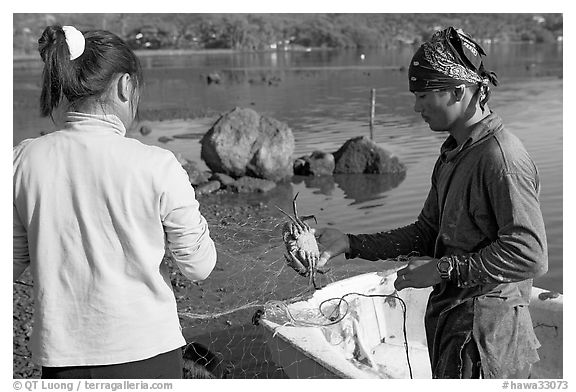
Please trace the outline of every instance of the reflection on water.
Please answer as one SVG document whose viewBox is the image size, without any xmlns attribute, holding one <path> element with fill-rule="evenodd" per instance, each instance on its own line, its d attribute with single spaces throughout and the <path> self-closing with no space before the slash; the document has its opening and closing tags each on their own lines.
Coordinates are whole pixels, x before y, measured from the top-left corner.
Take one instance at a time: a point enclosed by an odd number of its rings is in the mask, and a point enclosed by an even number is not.
<svg viewBox="0 0 576 392">
<path fill-rule="evenodd" d="M 332 176 L 293 176 L 292 183 L 296 185 L 303 183 L 307 189 L 311 190 L 312 194 L 331 196 L 337 188 L 342 191 L 344 195 L 344 199 L 352 200 L 351 206 L 358 205 L 368 201 L 382 199 L 386 197 L 386 192 L 398 186 L 405 179 L 405 173 L 398 174 L 336 174 Z"/>
<path fill-rule="evenodd" d="M 142 58 L 145 71 L 145 87 L 141 103 L 142 111 L 205 112 L 218 113 L 230 110 L 235 106 L 248 107 L 288 124 L 295 136 L 295 157 L 309 154 L 315 150 L 334 152 L 350 138 L 368 134 L 370 89 L 376 88 L 374 141 L 397 155 L 407 168 L 405 177 L 395 178 L 364 175 L 298 178 L 274 194 L 282 208 L 290 208 L 293 195 L 300 191 L 298 203 L 302 211 L 316 211 L 320 224 L 329 224 L 351 233 L 379 231 L 409 224 L 418 216 L 430 186 L 430 175 L 445 134 L 431 132 L 413 110 L 413 96 L 407 89 L 406 65 L 413 51 L 410 46 L 396 50 L 367 52 L 364 60 L 354 51 L 282 52 L 148 56 Z M 542 185 L 541 200 L 549 246 L 549 273 L 534 283 L 547 288 L 562 291 L 562 189 L 562 45 L 493 45 L 486 48 L 488 55 L 487 67 L 498 74 L 500 85 L 494 89 L 489 106 L 503 118 L 506 127 L 521 139 L 538 166 Z M 39 136 L 41 131 L 55 129 L 49 120 L 38 118 L 38 107 L 40 62 L 14 63 L 14 144 L 25 138 Z M 149 135 L 137 137 L 145 143 L 155 144 L 181 154 L 188 159 L 200 160 L 198 137 L 209 129 L 212 119 L 207 119 L 193 128 L 173 129 L 170 122 L 158 123 Z M 222 77 L 221 83 L 207 85 L 205 75 L 217 71 Z M 161 136 L 171 137 L 166 143 L 158 142 Z"/>
<path fill-rule="evenodd" d="M 292 183 L 297 184 L 304 183 L 307 189 L 311 189 L 313 194 L 319 194 L 328 196 L 332 195 L 336 187 L 334 176 L 294 176 L 292 179 Z"/>
<path fill-rule="evenodd" d="M 334 180 L 343 191 L 346 199 L 353 199 L 352 205 L 357 205 L 367 201 L 377 200 L 385 197 L 386 192 L 398 186 L 405 179 L 405 171 L 398 174 L 365 174 L 361 175 L 349 174 L 338 174 L 334 175 Z"/>
</svg>

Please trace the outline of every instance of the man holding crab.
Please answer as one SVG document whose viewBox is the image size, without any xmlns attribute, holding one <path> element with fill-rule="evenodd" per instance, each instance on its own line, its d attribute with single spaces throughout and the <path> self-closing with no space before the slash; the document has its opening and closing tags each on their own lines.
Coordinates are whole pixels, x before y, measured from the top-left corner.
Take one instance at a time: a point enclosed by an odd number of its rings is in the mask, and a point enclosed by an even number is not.
<svg viewBox="0 0 576 392">
<path fill-rule="evenodd" d="M 546 273 L 548 267 L 546 236 L 538 197 L 540 186 L 537 168 L 520 141 L 505 129 L 501 118 L 487 107 L 490 94 L 489 84 L 497 85 L 496 75 L 486 70 L 482 61 L 484 50 L 467 35 L 450 27 L 438 32 L 415 53 L 409 67 L 409 86 L 415 97 L 414 109 L 428 124 L 433 132 L 449 132 L 433 171 L 431 188 L 421 213 L 413 224 L 390 231 L 371 234 L 345 234 L 334 228 L 318 228 L 315 234 L 323 250 L 315 267 L 320 268 L 332 258 L 343 253 L 349 260 L 358 257 L 370 260 L 392 259 L 402 255 L 420 255 L 410 259 L 407 266 L 399 270 L 395 285 L 396 289 L 434 287 L 429 299 L 425 321 L 433 378 L 527 378 L 533 363 L 539 360 L 537 349 L 540 345 L 534 333 L 528 307 L 533 279 Z"/>
</svg>

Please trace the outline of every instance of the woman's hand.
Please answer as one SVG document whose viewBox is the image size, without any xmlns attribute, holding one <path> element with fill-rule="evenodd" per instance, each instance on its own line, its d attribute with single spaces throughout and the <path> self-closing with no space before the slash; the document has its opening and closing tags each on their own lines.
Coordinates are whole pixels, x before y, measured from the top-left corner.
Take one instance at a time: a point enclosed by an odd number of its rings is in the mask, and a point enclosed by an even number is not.
<svg viewBox="0 0 576 392">
<path fill-rule="evenodd" d="M 336 229 L 324 227 L 322 228 L 315 229 L 314 233 L 317 240 L 322 249 L 324 249 L 321 254 L 316 268 L 320 268 L 326 264 L 330 259 L 348 251 L 349 249 L 349 240 L 347 235 Z"/>
<path fill-rule="evenodd" d="M 414 288 L 423 288 L 432 286 L 441 282 L 442 280 L 436 266 L 439 259 L 435 259 L 427 257 L 412 258 L 405 267 L 397 271 L 397 278 L 394 283 L 395 288 L 399 291 L 405 288 L 411 287 Z"/>
</svg>

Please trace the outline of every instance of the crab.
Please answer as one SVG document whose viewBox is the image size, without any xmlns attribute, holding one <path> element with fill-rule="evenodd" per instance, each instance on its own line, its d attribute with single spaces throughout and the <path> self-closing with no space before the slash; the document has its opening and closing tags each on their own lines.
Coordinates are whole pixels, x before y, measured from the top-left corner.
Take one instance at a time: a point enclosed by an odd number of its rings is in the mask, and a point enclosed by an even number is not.
<svg viewBox="0 0 576 392">
<path fill-rule="evenodd" d="M 285 223 L 282 230 L 282 237 L 288 254 L 283 254 L 288 265 L 299 273 L 300 275 L 309 277 L 309 286 L 315 289 L 320 288 L 316 285 L 315 278 L 316 272 L 325 273 L 316 267 L 320 257 L 320 253 L 313 229 L 304 221 L 312 219 L 317 223 L 315 215 L 303 216 L 299 217 L 297 213 L 296 200 L 299 193 L 296 193 L 293 202 L 293 207 L 294 217 L 284 211 L 280 207 L 276 207 L 291 220 Z"/>
</svg>

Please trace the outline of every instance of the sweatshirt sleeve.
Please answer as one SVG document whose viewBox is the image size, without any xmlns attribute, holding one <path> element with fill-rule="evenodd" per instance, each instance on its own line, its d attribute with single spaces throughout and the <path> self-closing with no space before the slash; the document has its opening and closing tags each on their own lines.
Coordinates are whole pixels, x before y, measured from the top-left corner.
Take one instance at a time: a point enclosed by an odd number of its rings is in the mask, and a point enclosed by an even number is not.
<svg viewBox="0 0 576 392">
<path fill-rule="evenodd" d="M 19 170 L 22 153 L 25 148 L 33 139 L 25 139 L 13 148 L 13 234 L 13 280 L 17 280 L 30 264 L 30 259 L 28 243 L 28 234 L 24 223 L 19 213 L 16 205 L 16 201 L 21 189 L 20 180 L 21 175 Z"/>
<path fill-rule="evenodd" d="M 163 179 L 164 189 L 160 199 L 160 213 L 166 237 L 167 246 L 182 274 L 192 280 L 202 280 L 207 278 L 214 268 L 217 256 L 214 242 L 211 238 L 207 222 L 199 210 L 199 204 L 195 197 L 194 190 L 189 181 L 187 173 L 172 154 L 170 162 Z"/>
<path fill-rule="evenodd" d="M 516 172 L 510 172 L 497 176 L 488 186 L 488 194 L 498 226 L 497 239 L 477 252 L 455 256 L 451 256 L 455 264 L 455 278 L 459 287 L 469 287 L 482 284 L 515 282 L 538 277 L 546 273 L 548 267 L 547 244 L 545 229 L 538 196 L 539 185 L 536 177 L 528 173 Z"/>
<path fill-rule="evenodd" d="M 348 234 L 350 246 L 349 252 L 345 254 L 346 258 L 353 258 L 357 257 L 373 261 L 391 259 L 400 256 L 433 256 L 434 252 L 434 246 L 438 232 L 439 213 L 438 208 L 437 192 L 433 175 L 432 185 L 422 210 L 416 222 L 403 227 L 388 231 L 371 234 L 357 234 L 359 235 Z"/>
<path fill-rule="evenodd" d="M 30 260 L 28 244 L 27 232 L 20 218 L 15 205 L 13 205 L 13 280 L 18 279 L 28 266 L 30 264 Z"/>
</svg>

